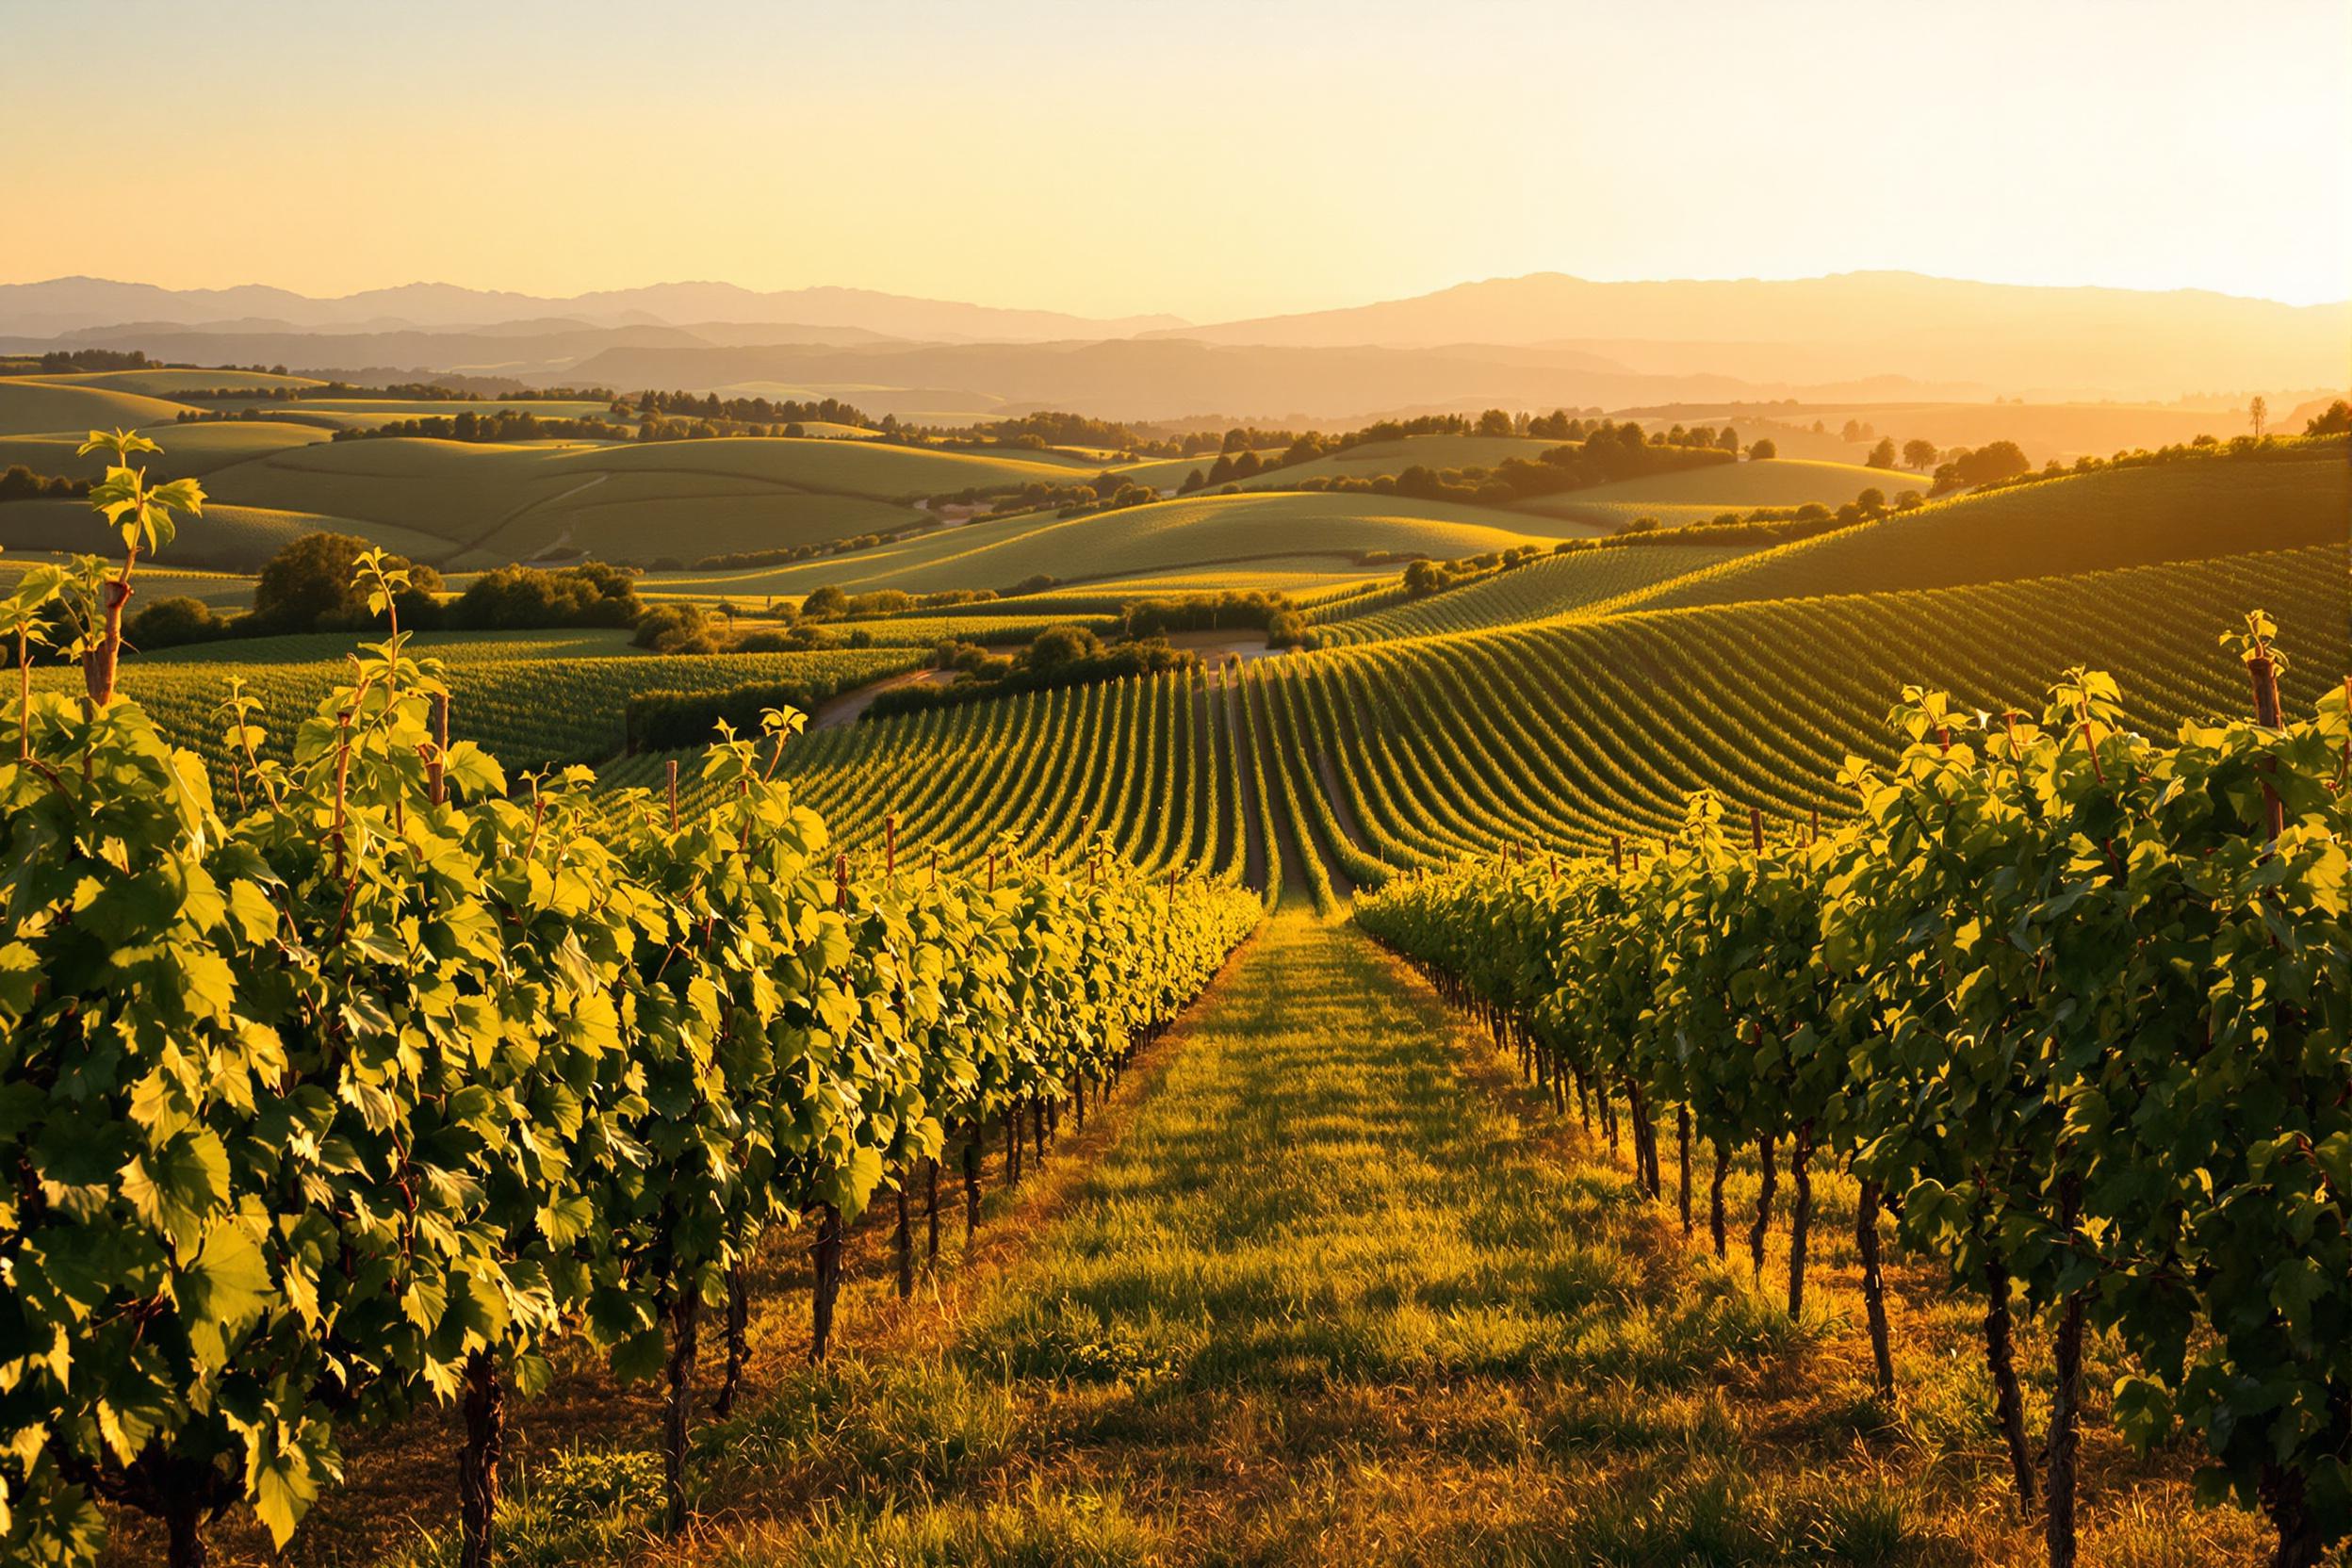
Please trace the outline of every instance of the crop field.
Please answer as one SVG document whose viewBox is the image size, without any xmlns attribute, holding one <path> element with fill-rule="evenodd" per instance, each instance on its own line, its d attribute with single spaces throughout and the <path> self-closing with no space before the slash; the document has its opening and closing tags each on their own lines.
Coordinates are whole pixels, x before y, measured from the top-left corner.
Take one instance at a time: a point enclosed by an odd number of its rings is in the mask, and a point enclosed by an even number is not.
<svg viewBox="0 0 2352 1568">
<path fill-rule="evenodd" d="M 738 438 L 635 444 L 350 441 L 278 454 L 216 472 L 209 484 L 223 499 L 255 506 L 341 515 L 445 542 L 417 558 L 462 569 L 531 557 L 550 549 L 580 550 L 608 559 L 696 558 L 733 551 L 796 547 L 920 524 L 925 517 L 907 503 L 923 494 L 1068 478 L 1059 466 L 909 449 L 872 442 Z"/>
<path fill-rule="evenodd" d="M 645 692 L 715 692 L 763 682 L 822 681 L 845 690 L 914 666 L 910 650 L 884 649 L 772 654 L 724 654 L 675 660 L 630 656 L 596 638 L 584 652 L 569 646 L 576 634 L 532 634 L 449 658 L 452 736 L 487 744 L 510 766 L 602 762 L 616 756 L 626 743 L 622 711 L 629 696 Z M 351 678 L 347 656 L 357 640 L 303 637 L 289 640 L 314 658 L 302 662 L 271 656 L 250 662 L 188 654 L 177 660 L 142 660 L 124 675 L 124 687 L 173 743 L 199 753 L 220 776 L 234 764 L 218 708 L 233 678 L 265 705 L 256 721 L 272 738 L 266 754 L 283 756 L 295 729 L 336 685 Z M 36 672 L 41 690 L 67 690 L 80 683 L 69 671 Z"/>
<path fill-rule="evenodd" d="M 1957 584 L 2344 542 L 2352 510 L 2352 477 L 2339 449 L 2256 463 L 2206 460 L 2112 470 L 1958 498 L 1752 557 L 1690 580 L 1665 585 L 1642 602 L 1661 606 Z"/>
<path fill-rule="evenodd" d="M 1860 1082 L 1953 1095 L 1945 1018 L 1978 1001 L 1934 964 L 1885 964 L 1870 1001 L 1924 996 L 1935 1070 L 1911 1083 L 1889 1027 L 1828 1010 L 1854 985 L 1826 923 L 1864 918 L 1981 962 L 2050 1030 L 2073 1027 L 2023 950 L 1968 934 L 1981 900 L 2072 964 L 2138 919 L 2121 893 L 2181 867 L 2164 931 L 2236 914 L 2215 877 L 2250 879 L 2239 951 L 2286 991 L 2278 953 L 2342 954 L 2341 779 L 2352 608 L 2342 450 L 2285 445 L 2254 459 L 2195 459 L 2018 484 L 1773 547 L 1647 540 L 1561 552 L 1520 513 L 1331 493 L 1202 496 L 1076 517 L 968 523 L 782 567 L 646 574 L 644 596 L 767 609 L 811 589 L 1054 587 L 963 607 L 826 623 L 862 646 L 808 653 L 652 655 L 626 629 L 422 633 L 407 650 L 443 667 L 452 736 L 501 760 L 503 792 L 460 749 L 443 799 L 425 700 L 376 696 L 298 736 L 371 637 L 319 633 L 126 653 L 120 689 L 207 769 L 230 838 L 188 861 L 245 877 L 222 956 L 244 997 L 326 965 L 377 976 L 420 1020 L 450 995 L 506 1010 L 449 1069 L 630 1116 L 631 1170 L 722 1195 L 702 1293 L 658 1295 L 627 1339 L 662 1391 L 625 1381 L 586 1305 L 669 1266 L 659 1200 L 607 1273 L 534 1274 L 580 1304 L 511 1328 L 547 1365 L 492 1370 L 508 1412 L 502 1562 L 619 1561 L 676 1529 L 736 1564 L 1310 1561 L 1607 1563 L 2025 1568 L 2044 1536 L 2014 1477 L 2066 1474 L 2088 1563 L 2255 1568 L 2271 1549 L 2259 1514 L 2189 1506 L 2203 1435 L 2183 1417 L 2139 1452 L 2122 1430 L 2162 1344 L 2128 1316 L 2070 1331 L 2062 1299 L 1951 1266 L 1951 1241 L 1919 1222 L 1951 1187 L 1852 1129 L 1886 1102 L 1797 1070 L 1799 1037 L 1721 1024 L 1768 987 Z M 602 548 L 680 533 L 684 509 L 816 502 L 890 514 L 903 449 L 816 440 L 507 447 L 366 440 L 267 453 L 213 472 L 221 491 L 430 516 L 441 532 L 351 524 L 479 560 L 547 525 Z M 249 1506 L 219 1521 L 217 1562 L 443 1568 L 459 1556 L 445 1456 L 464 1414 L 422 1399 L 335 1421 L 340 1467 L 281 1559 Z M 1147 593 L 1283 589 L 1324 645 L 1268 654 L 1256 626 L 1183 635 L 1198 665 L 874 714 L 863 703 L 950 638 L 1020 645 L 1063 620 L 1116 636 L 1121 605 Z M 2169 1048 L 2211 1018 L 2206 959 L 2173 956 L 2102 992 L 2147 1012 L 2138 1071 L 2221 1059 Z M 842 1152 L 710 1169 L 664 1141 L 680 1117 L 714 1150 L 824 1119 Z M 254 551 L 328 515 L 229 501 L 187 521 L 165 562 L 206 536 Z M 2215 640 L 2267 612 L 2282 726 L 2249 726 L 2248 662 Z M 556 1119 L 524 1108 L 498 1137 L 404 1141 L 411 1163 L 545 1146 Z M 1408 596 L 1402 564 L 1532 547 L 1521 565 Z M 1973 868 L 1966 832 L 2031 843 L 2050 895 Z M 15 775 L 36 807 L 158 762 L 80 773 L 64 753 Z M 603 1179 L 511 1222 L 532 1237 L 634 1198 Z M 44 748 L 75 735 L 81 671 L 37 668 Z M 239 593 L 250 579 L 141 564 L 140 596 Z M 105 538 L 84 503 L 43 499 L 9 526 Z M 498 987 L 450 980 L 436 942 L 492 943 Z M 260 701 L 257 774 L 227 734 L 230 682 Z M 755 728 L 785 686 L 827 723 L 778 737 Z M 2278 800 L 2277 832 L 2175 847 Z M 119 1507 L 111 1568 L 143 1560 L 155 1532 Z M 2341 1077 L 2323 1042 L 2309 1105 L 2341 1119 Z M 551 1059 L 613 1028 L 627 1056 Z M 191 870 L 154 907 L 204 912 Z M 309 1333 L 299 1292 L 275 1311 L 286 1343 Z M 726 714 L 737 746 L 683 746 Z M 1894 907 L 1933 882 L 1935 919 Z M 1664 1019 L 1710 1042 L 1684 1054 Z"/>
<path fill-rule="evenodd" d="M 1630 596 L 1645 596 L 1684 576 L 1718 567 L 1746 552 L 1741 547 L 1644 544 L 1544 558 L 1493 577 L 1421 598 L 1407 597 L 1401 590 L 1346 603 L 1312 616 L 1328 644 L 1350 644 L 1482 629 L 1592 611 Z"/>
</svg>

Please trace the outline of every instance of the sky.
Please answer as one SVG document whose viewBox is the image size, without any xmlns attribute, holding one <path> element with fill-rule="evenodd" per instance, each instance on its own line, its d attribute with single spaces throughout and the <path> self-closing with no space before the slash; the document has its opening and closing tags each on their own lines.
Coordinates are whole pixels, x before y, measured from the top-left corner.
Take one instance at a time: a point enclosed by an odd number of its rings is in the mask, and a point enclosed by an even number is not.
<svg viewBox="0 0 2352 1568">
<path fill-rule="evenodd" d="M 2258 7 L 2165 0 L 1568 3 L 1558 0 L 989 0 L 475 3 L 0 1 L 0 283 L 78 273 L 183 287 L 267 283 L 319 296 L 426 280 L 552 295 L 698 278 L 769 289 L 828 284 L 1096 316 L 1169 312 L 1199 322 L 1403 297 L 1469 280 L 1554 270 L 1591 278 L 1788 277 L 1884 267 L 2000 282 L 2205 288 L 2305 303 L 2352 295 L 2352 196 L 2341 150 L 2352 142 L 2352 7 L 2340 0 L 2274 0 Z"/>
</svg>

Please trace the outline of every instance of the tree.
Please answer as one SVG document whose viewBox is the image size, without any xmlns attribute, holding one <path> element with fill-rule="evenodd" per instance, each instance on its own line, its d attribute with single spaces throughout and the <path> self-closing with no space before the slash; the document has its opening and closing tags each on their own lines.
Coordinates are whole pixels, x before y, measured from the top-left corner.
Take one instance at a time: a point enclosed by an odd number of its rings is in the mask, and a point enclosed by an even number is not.
<svg viewBox="0 0 2352 1568">
<path fill-rule="evenodd" d="M 2268 407 L 2265 397 L 2257 395 L 2252 398 L 2248 406 L 2248 416 L 2253 433 L 2258 440 L 2264 436 L 2268 416 Z"/>
<path fill-rule="evenodd" d="M 1918 471 L 1924 472 L 1934 466 L 1939 454 L 1936 447 L 1931 442 L 1919 438 L 1913 438 L 1905 443 L 1903 449 L 1903 459 L 1904 466 Z"/>
<path fill-rule="evenodd" d="M 1751 461 L 1769 461 L 1777 458 L 1777 446 L 1771 438 L 1758 438 L 1750 446 L 1748 454 Z"/>
<path fill-rule="evenodd" d="M 1079 661 L 1099 656 L 1103 649 L 1100 640 L 1091 630 L 1080 626 L 1065 624 L 1050 627 L 1037 634 L 1029 646 L 1022 662 L 1032 673 L 1045 674 Z"/>
<path fill-rule="evenodd" d="M 2352 433 L 2352 404 L 2344 400 L 2335 400 L 2323 413 L 2307 422 L 2305 434 L 2314 436 Z"/>
<path fill-rule="evenodd" d="M 282 547 L 261 569 L 253 592 L 253 617 L 258 629 L 273 632 L 303 632 L 344 626 L 363 626 L 372 621 L 363 594 L 355 585 L 355 569 L 360 557 L 372 547 L 367 540 L 345 534 L 320 531 L 302 534 Z M 398 612 L 401 626 L 414 629 L 437 624 L 441 614 L 436 595 L 442 583 L 438 572 L 397 556 L 385 556 L 386 569 L 408 573 L 408 584 L 398 596 Z"/>
<path fill-rule="evenodd" d="M 1937 470 L 1936 490 L 1989 484 L 2028 473 L 2032 466 L 2020 448 L 2014 442 L 2002 439 L 1975 449 L 1953 449 Z"/>
<path fill-rule="evenodd" d="M 1437 592 L 1444 584 L 1443 572 L 1435 563 L 1426 560 L 1418 560 L 1409 564 L 1403 576 L 1403 586 L 1408 596 L 1422 596 Z"/>
<path fill-rule="evenodd" d="M 1501 409 L 1488 409 L 1481 414 L 1477 428 L 1477 433 L 1482 436 L 1508 436 L 1513 433 L 1513 425 L 1511 414 Z"/>
<path fill-rule="evenodd" d="M 1882 437 L 1871 449 L 1867 459 L 1867 466 L 1873 468 L 1892 470 L 1896 466 L 1898 453 L 1892 437 Z"/>
</svg>

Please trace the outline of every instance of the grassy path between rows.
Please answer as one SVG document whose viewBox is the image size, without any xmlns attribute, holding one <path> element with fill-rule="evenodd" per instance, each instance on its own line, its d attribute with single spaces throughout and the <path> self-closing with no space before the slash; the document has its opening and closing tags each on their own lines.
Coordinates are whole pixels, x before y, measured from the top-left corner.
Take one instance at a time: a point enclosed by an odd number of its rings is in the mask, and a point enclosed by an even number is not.
<svg viewBox="0 0 2352 1568">
<path fill-rule="evenodd" d="M 1487 1045 L 1414 975 L 1350 927 L 1290 908 L 1276 915 L 1140 1074 L 1143 1085 L 1008 1204 L 995 1240 L 902 1307 L 869 1279 L 845 1352 L 821 1373 L 792 1364 L 797 1305 L 786 1298 L 749 1411 L 704 1431 L 700 1526 L 679 1543 L 650 1537 L 651 1456 L 601 1446 L 541 1464 L 521 1488 L 502 1562 L 645 1561 L 758 1568 L 818 1565 L 2027 1563 L 2038 1559 L 2038 1536 L 2004 1499 L 1989 1431 L 1971 1413 L 1977 1380 L 1965 1314 L 1899 1304 L 1901 1412 L 1875 1400 L 1833 1256 L 1822 1260 L 1822 1310 L 1799 1329 L 1741 1276 L 1684 1245 L 1670 1210 L 1642 1202 L 1621 1169 L 1525 1096 Z M 2251 1560 L 2254 1534 L 2187 1508 L 2177 1463 L 2163 1473 L 2111 1471 L 2084 1560 L 2144 1568 Z M 449 1561 L 444 1542 L 403 1561 Z"/>
</svg>

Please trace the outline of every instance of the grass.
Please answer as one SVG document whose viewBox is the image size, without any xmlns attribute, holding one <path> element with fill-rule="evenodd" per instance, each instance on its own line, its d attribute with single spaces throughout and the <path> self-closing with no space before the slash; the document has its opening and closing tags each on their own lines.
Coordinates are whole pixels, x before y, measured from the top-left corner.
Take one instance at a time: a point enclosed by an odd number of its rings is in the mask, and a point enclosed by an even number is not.
<svg viewBox="0 0 2352 1568">
<path fill-rule="evenodd" d="M 151 471 L 156 478 L 204 477 L 228 466 L 277 451 L 327 441 L 331 433 L 313 425 L 266 420 L 188 424 L 166 423 L 143 427 L 142 433 L 164 446 L 164 455 L 147 460 Z M 106 461 L 103 454 L 75 455 L 87 431 L 69 430 L 0 437 L 0 468 L 20 463 L 41 474 L 93 479 L 102 476 Z"/>
<path fill-rule="evenodd" d="M 295 536 L 320 530 L 358 535 L 412 559 L 432 561 L 447 553 L 448 542 L 405 527 L 347 517 L 211 501 L 201 517 L 183 518 L 167 561 L 214 571 L 254 572 Z M 84 499 L 20 501 L 0 507 L 0 546 L 11 551 L 120 551 L 119 535 L 110 535 Z"/>
<path fill-rule="evenodd" d="M 172 423 L 186 405 L 131 392 L 76 384 L 41 377 L 0 377 L 0 435 L 8 435 Z"/>
<path fill-rule="evenodd" d="M 1609 528 L 1648 514 L 1670 526 L 1707 520 L 1725 512 L 1819 503 L 1834 508 L 1853 500 L 1865 489 L 1877 489 L 1888 499 L 1907 489 L 1926 492 L 1928 480 L 1908 470 L 1889 471 L 1845 463 L 1776 459 L 1729 464 L 1648 476 L 1531 499 L 1518 509 L 1536 514 Z"/>
<path fill-rule="evenodd" d="M 63 373 L 40 378 L 52 383 L 172 399 L 187 392 L 232 388 L 265 392 L 283 387 L 306 387 L 323 384 L 315 378 L 229 368 L 171 368 L 152 367 L 146 368 Z"/>
<path fill-rule="evenodd" d="M 1768 463 L 1717 463 L 1579 489 L 1527 500 L 1523 509 L 1555 517 L 1576 517 L 1579 508 L 1601 508 L 1612 514 L 1633 505 L 1660 508 L 1707 508 L 1707 514 L 1748 511 L 1760 505 L 1801 505 L 1810 499 L 1836 508 L 1870 488 L 1886 497 L 1910 489 L 1926 492 L 1926 477 L 1886 467 L 1864 467 L 1856 463 L 1807 463 L 1797 458 L 1775 458 Z"/>
<path fill-rule="evenodd" d="M 1870 1393 L 1836 1179 L 1824 1179 L 1816 1303 L 1802 1322 L 1677 1235 L 1669 1209 L 1643 1201 L 1614 1160 L 1520 1090 L 1483 1039 L 1352 928 L 1280 913 L 1169 1041 L 1145 1099 L 1094 1126 L 1092 1161 L 1074 1171 L 1061 1152 L 984 1248 L 906 1309 L 886 1301 L 872 1249 L 849 1289 L 845 1352 L 821 1372 L 791 1367 L 799 1302 L 762 1299 L 755 1321 L 756 1396 L 734 1419 L 703 1431 L 694 1481 L 704 1524 L 677 1544 L 650 1535 L 659 1485 L 637 1441 L 572 1395 L 517 1411 L 526 1460 L 503 1521 L 510 1564 L 639 1561 L 719 1568 L 826 1568 L 839 1564 L 1277 1564 L 1575 1565 L 2022 1564 L 2038 1561 L 2038 1533 L 2005 1502 L 1967 1312 L 1906 1265 L 1896 1277 L 1899 1394 L 1890 1408 Z M 2260 1561 L 2259 1531 L 2239 1515 L 2191 1511 L 2177 1458 L 2138 1464 L 2098 1427 L 2086 1434 L 2086 1561 L 2208 1568 Z M 388 1513 L 447 1518 L 449 1496 L 369 1461 L 364 1516 L 332 1499 L 297 1559 L 352 1562 Z M 391 1560 L 411 1568 L 450 1562 L 451 1543 L 436 1530 Z M 1736 1215 L 1754 1191 L 1744 1168 L 1730 1190 Z"/>
</svg>

